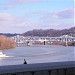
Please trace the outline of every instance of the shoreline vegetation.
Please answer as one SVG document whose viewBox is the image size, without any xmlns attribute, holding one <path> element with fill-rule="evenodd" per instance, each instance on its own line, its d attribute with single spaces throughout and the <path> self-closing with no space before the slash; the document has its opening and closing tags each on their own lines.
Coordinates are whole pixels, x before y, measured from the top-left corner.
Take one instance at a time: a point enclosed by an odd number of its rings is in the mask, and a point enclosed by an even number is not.
<svg viewBox="0 0 75 75">
<path fill-rule="evenodd" d="M 17 45 L 16 44 L 14 41 L 15 40 L 13 40 L 9 37 L 5 37 L 7 36 L 0 35 L 0 50 L 8 49 L 13 48 Z"/>
</svg>

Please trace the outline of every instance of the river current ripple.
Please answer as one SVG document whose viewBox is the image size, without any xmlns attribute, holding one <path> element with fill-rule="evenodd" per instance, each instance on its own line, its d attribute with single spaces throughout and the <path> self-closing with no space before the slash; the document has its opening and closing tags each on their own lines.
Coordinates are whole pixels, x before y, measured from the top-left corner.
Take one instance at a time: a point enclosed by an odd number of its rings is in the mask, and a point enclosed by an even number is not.
<svg viewBox="0 0 75 75">
<path fill-rule="evenodd" d="M 75 47 L 73 46 L 62 46 L 56 45 L 58 46 L 54 45 L 34 45 L 30 46 L 22 45 L 24 46 L 20 46 L 9 50 L 3 50 L 2 52 L 8 56 L 11 56 L 8 58 L 1 58 L 0 61 L 0 66 L 3 65 L 10 65 L 23 64 L 24 61 L 23 61 L 25 58 L 28 64 L 39 63 L 45 63 L 48 62 L 46 63 L 50 62 L 48 63 L 53 62 L 70 61 L 74 61 Z M 14 57 L 11 57 L 12 56 Z"/>
</svg>

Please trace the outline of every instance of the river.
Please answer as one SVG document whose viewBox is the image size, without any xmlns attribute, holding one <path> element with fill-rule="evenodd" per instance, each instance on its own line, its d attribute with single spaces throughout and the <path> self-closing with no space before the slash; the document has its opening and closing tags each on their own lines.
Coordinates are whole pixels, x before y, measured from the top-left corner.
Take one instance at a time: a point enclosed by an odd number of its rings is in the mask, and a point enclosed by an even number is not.
<svg viewBox="0 0 75 75">
<path fill-rule="evenodd" d="M 23 64 L 25 58 L 28 64 L 39 63 L 53 62 L 68 61 L 74 61 L 75 47 L 71 46 L 67 46 L 53 45 L 35 45 L 29 46 L 21 45 L 21 46 L 8 50 L 3 50 L 2 52 L 8 56 L 12 56 L 14 57 L 5 58 L 1 58 L 0 61 L 0 66 L 5 65 L 10 65 Z"/>
</svg>

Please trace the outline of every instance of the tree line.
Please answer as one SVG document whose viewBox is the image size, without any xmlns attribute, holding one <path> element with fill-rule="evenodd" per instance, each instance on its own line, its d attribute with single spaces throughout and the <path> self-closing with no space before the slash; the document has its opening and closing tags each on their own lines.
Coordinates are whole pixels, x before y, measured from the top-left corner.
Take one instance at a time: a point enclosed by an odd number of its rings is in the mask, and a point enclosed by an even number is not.
<svg viewBox="0 0 75 75">
<path fill-rule="evenodd" d="M 30 31 L 28 31 L 22 34 L 24 36 L 38 36 L 42 37 L 45 36 L 43 37 L 47 36 L 54 37 L 58 37 L 64 35 L 66 35 L 75 36 L 75 27 L 73 27 L 69 29 L 55 30 L 57 29 L 45 29 L 47 30 L 43 29 L 37 29 Z"/>
<path fill-rule="evenodd" d="M 11 37 L 2 36 L 1 34 L 0 39 L 0 50 L 7 49 L 15 47 L 16 43 L 14 42 L 15 41 L 10 38 Z"/>
</svg>

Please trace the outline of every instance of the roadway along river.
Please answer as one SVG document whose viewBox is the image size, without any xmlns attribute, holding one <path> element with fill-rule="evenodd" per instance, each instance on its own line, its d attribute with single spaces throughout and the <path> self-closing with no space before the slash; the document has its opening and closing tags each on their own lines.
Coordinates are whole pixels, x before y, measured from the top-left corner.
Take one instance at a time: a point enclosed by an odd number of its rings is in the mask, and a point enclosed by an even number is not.
<svg viewBox="0 0 75 75">
<path fill-rule="evenodd" d="M 52 45 L 54 46 L 50 45 L 37 45 L 29 46 L 21 45 L 21 46 L 8 50 L 1 51 L 8 56 L 13 56 L 15 57 L 4 58 L 0 58 L 0 66 L 3 65 L 10 65 L 23 64 L 24 60 L 25 58 L 28 64 L 33 63 L 39 63 L 52 62 L 67 61 L 74 61 L 75 47 L 71 46 L 58 46 Z"/>
</svg>

